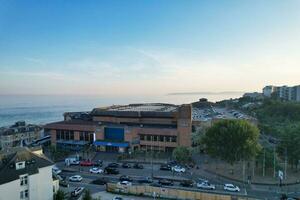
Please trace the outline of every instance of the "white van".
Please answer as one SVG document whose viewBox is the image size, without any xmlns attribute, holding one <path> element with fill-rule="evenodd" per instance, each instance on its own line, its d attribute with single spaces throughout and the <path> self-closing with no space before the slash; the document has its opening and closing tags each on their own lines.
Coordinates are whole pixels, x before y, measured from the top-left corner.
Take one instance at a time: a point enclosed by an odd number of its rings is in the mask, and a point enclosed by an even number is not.
<svg viewBox="0 0 300 200">
<path fill-rule="evenodd" d="M 79 165 L 80 163 L 78 159 L 76 158 L 69 157 L 71 158 L 66 158 L 65 161 L 65 165 L 69 166 L 72 165 Z"/>
</svg>

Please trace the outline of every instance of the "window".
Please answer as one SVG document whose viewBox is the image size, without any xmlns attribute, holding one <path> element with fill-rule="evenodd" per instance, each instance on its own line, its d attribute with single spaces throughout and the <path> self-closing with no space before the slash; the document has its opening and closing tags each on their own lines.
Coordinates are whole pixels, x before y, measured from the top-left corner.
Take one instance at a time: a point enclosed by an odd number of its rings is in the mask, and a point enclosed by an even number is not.
<svg viewBox="0 0 300 200">
<path fill-rule="evenodd" d="M 177 142 L 177 140 L 176 136 L 172 136 L 171 138 L 171 142 Z"/>
<path fill-rule="evenodd" d="M 84 132 L 80 132 L 80 140 L 83 141 L 84 139 Z"/>
<path fill-rule="evenodd" d="M 147 141 L 151 141 L 151 136 L 149 135 L 147 135 Z"/>
<path fill-rule="evenodd" d="M 61 131 L 60 130 L 56 130 L 56 139 L 59 140 L 61 139 Z"/>
<path fill-rule="evenodd" d="M 66 140 L 70 140 L 69 133 L 69 131 L 65 131 L 65 138 Z"/>
<path fill-rule="evenodd" d="M 20 176 L 20 184 L 21 186 L 29 184 L 28 183 L 28 175 L 22 175 L 24 176 Z"/>
<path fill-rule="evenodd" d="M 164 142 L 164 136 L 160 136 L 160 141 L 163 142 Z"/>
<path fill-rule="evenodd" d="M 25 198 L 28 198 L 29 197 L 29 193 L 28 190 L 26 190 L 24 191 L 25 195 Z"/>
<path fill-rule="evenodd" d="M 94 135 L 95 134 L 91 133 L 89 135 L 89 141 L 92 142 L 94 141 Z"/>
<path fill-rule="evenodd" d="M 158 141 L 158 136 L 156 135 L 153 136 L 153 141 Z"/>
<path fill-rule="evenodd" d="M 23 190 L 25 191 L 21 191 L 20 194 L 20 199 L 28 199 L 29 195 L 29 194 L 28 190 Z"/>
<path fill-rule="evenodd" d="M 70 140 L 74 140 L 74 131 L 70 131 Z"/>
<path fill-rule="evenodd" d="M 145 140 L 145 135 L 140 135 L 140 140 L 143 140 L 141 141 Z"/>
<path fill-rule="evenodd" d="M 171 141 L 170 137 L 171 138 L 170 136 L 165 136 L 165 140 L 166 142 L 170 142 Z"/>
</svg>

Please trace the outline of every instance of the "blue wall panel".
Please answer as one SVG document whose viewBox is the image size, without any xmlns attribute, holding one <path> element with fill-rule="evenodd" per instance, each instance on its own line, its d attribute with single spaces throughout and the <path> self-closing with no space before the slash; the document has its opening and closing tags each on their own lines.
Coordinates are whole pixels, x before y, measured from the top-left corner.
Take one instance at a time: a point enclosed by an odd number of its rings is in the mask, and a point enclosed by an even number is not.
<svg viewBox="0 0 300 200">
<path fill-rule="evenodd" d="M 115 128 L 105 127 L 104 134 L 105 132 L 105 140 L 118 141 L 124 141 L 124 129 L 122 128 Z"/>
</svg>

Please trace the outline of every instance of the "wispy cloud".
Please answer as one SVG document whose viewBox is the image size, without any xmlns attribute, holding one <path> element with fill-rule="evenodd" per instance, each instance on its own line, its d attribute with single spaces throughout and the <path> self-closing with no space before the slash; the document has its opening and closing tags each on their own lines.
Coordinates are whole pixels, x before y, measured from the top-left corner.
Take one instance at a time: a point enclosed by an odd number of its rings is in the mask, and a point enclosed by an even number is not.
<svg viewBox="0 0 300 200">
<path fill-rule="evenodd" d="M 24 57 L 24 61 L 25 60 L 32 63 L 44 65 L 45 63 L 45 61 L 43 59 L 31 57 Z"/>
</svg>

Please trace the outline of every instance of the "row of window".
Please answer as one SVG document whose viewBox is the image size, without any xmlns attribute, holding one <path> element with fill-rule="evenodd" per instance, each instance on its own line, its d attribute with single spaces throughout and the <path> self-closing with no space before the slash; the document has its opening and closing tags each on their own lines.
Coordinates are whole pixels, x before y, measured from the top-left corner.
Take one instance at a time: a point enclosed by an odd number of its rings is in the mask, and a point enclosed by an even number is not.
<svg viewBox="0 0 300 200">
<path fill-rule="evenodd" d="M 80 140 L 83 141 L 87 141 L 92 142 L 93 140 L 93 133 L 89 132 L 79 132 Z"/>
<path fill-rule="evenodd" d="M 56 139 L 59 140 L 74 140 L 74 131 L 64 130 L 56 130 Z M 84 141 L 89 141 L 89 142 L 93 141 L 93 134 L 92 132 L 88 132 L 84 131 L 85 132 L 79 132 L 79 140 Z"/>
<path fill-rule="evenodd" d="M 177 142 L 177 137 L 175 136 L 171 136 L 155 135 L 145 135 L 141 134 L 140 136 L 140 140 L 143 141 L 153 141 L 168 142 Z"/>
<path fill-rule="evenodd" d="M 56 130 L 56 139 L 59 140 L 74 140 L 74 131 L 64 130 Z"/>
</svg>

